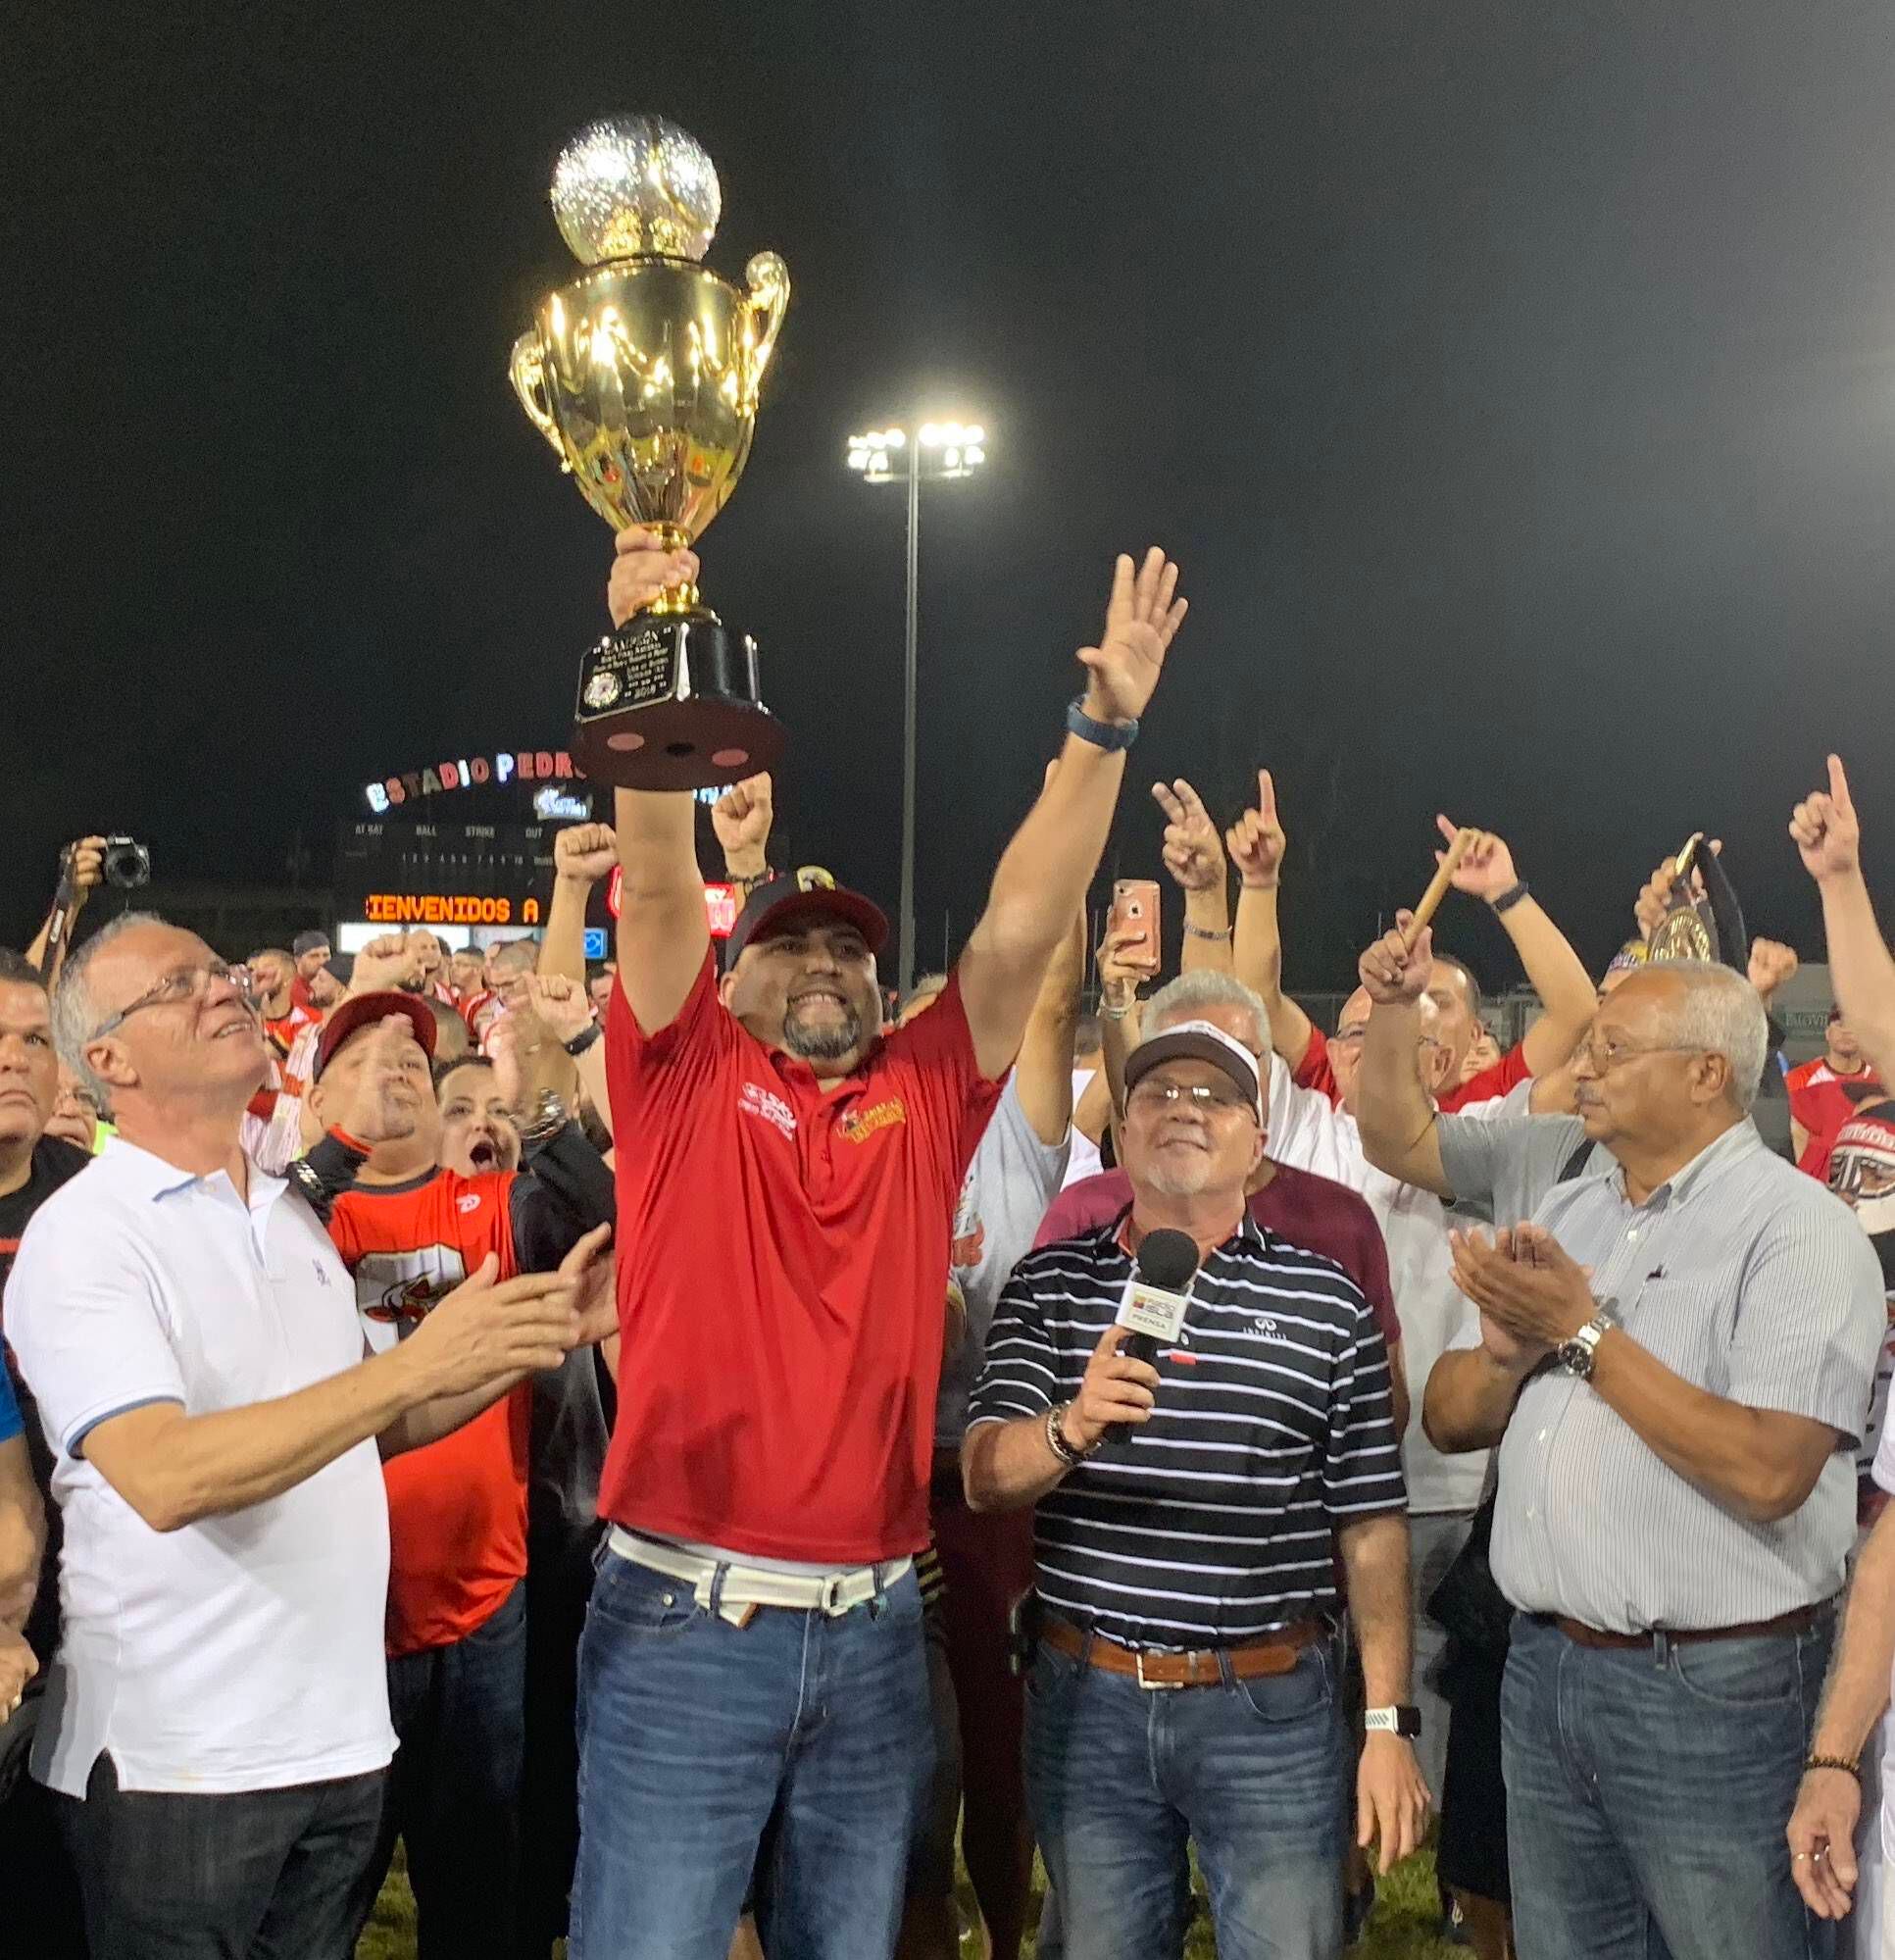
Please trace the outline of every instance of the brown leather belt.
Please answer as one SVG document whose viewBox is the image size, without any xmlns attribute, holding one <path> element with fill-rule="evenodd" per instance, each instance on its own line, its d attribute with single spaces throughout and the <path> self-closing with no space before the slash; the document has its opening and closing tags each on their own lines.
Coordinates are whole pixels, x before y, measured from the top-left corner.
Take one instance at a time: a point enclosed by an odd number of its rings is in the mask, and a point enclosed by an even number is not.
<svg viewBox="0 0 1895 1960">
<path fill-rule="evenodd" d="M 1285 1675 L 1294 1669 L 1302 1652 L 1323 1635 L 1322 1626 L 1317 1621 L 1301 1622 L 1245 1644 L 1223 1648 L 1171 1652 L 1131 1648 L 1096 1633 L 1089 1636 L 1078 1628 L 1050 1615 L 1045 1618 L 1039 1638 L 1054 1651 L 1115 1675 L 1132 1678 L 1147 1689 L 1215 1686 L 1224 1682 L 1223 1663 L 1227 1663 L 1230 1677 L 1237 1680 Z"/>
<path fill-rule="evenodd" d="M 1833 1598 L 1764 1621 L 1715 1629 L 1669 1630 L 1658 1629 L 1632 1633 L 1600 1631 L 1563 1615 L 1532 1615 L 1543 1624 L 1550 1624 L 1571 1641 L 1593 1649 L 1648 1649 L 1657 1637 L 1677 1644 L 1758 1637 L 1806 1632 L 1819 1624 L 1834 1610 Z"/>
</svg>

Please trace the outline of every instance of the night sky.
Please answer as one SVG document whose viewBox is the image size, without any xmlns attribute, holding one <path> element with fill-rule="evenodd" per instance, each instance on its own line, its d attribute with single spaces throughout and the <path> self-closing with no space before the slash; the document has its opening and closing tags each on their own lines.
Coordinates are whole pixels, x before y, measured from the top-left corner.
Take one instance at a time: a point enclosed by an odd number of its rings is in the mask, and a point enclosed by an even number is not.
<svg viewBox="0 0 1895 1960">
<path fill-rule="evenodd" d="M 1895 44 L 1886 4 L 1254 5 L 719 4 L 390 4 L 375 8 L 176 6 L 10 10 L 5 89 L 6 634 L 0 936 L 24 938 L 43 908 L 58 841 L 87 828 L 135 830 L 167 875 L 279 879 L 297 833 L 321 864 L 367 779 L 474 750 L 563 743 L 579 649 L 600 630 L 610 541 L 511 398 L 505 359 L 538 293 L 573 273 L 544 196 L 561 138 L 597 114 L 647 108 L 682 122 L 718 162 L 725 210 L 710 261 L 732 277 L 765 245 L 786 258 L 795 288 L 748 472 L 703 547 L 707 600 L 762 642 L 766 690 L 794 743 L 778 791 L 797 848 L 894 905 L 899 823 L 902 501 L 843 470 L 845 436 L 913 410 L 970 414 L 989 429 L 990 470 L 923 500 L 921 899 L 923 956 L 966 930 L 1077 683 L 1070 650 L 1096 635 L 1112 552 L 1161 541 L 1180 560 L 1193 611 L 1147 725 L 1105 871 L 1157 872 L 1153 775 L 1189 774 L 1226 818 L 1263 762 L 1274 767 L 1293 848 L 1286 915 L 1291 980 L 1337 984 L 1375 920 L 1425 882 L 1434 809 L 1496 828 L 1595 968 L 1623 934 L 1637 882 L 1694 828 L 1720 832 L 1752 925 L 1820 954 L 1816 904 L 1782 829 L 1831 743 L 1851 758 L 1874 860 L 1894 865 Z M 1448 933 L 1491 984 L 1513 979 L 1499 930 L 1461 903 Z"/>
</svg>

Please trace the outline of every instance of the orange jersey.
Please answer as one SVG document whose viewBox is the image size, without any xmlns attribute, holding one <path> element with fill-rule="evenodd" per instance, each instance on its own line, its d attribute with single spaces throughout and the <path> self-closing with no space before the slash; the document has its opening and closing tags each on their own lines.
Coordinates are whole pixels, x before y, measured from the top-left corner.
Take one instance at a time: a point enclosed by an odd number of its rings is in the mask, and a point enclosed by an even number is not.
<svg viewBox="0 0 1895 1960">
<path fill-rule="evenodd" d="M 449 1644 L 484 1624 L 525 1573 L 530 1385 L 523 1383 L 462 1429 L 430 1445 L 392 1458 L 383 1465 L 390 1512 L 391 1561 L 386 1648 L 392 1657 Z M 515 1173 L 496 1173 L 470 1179 L 443 1168 L 423 1179 L 397 1186 L 354 1186 L 338 1195 L 328 1224 L 331 1235 L 353 1277 L 366 1337 L 376 1352 L 395 1346 L 490 1252 L 497 1255 L 503 1280 L 518 1273 L 511 1210 Z"/>
</svg>

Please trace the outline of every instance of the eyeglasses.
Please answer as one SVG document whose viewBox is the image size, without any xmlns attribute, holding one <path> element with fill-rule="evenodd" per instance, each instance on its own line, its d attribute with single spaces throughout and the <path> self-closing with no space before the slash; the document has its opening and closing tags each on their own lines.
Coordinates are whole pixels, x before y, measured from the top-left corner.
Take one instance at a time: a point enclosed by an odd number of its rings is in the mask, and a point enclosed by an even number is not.
<svg viewBox="0 0 1895 1960">
<path fill-rule="evenodd" d="M 1690 1044 L 1635 1044 L 1622 1042 L 1609 1037 L 1603 1045 L 1591 1038 L 1582 1043 L 1573 1052 L 1574 1063 L 1583 1061 L 1595 1076 L 1603 1077 L 1642 1056 L 1671 1053 L 1702 1053 L 1704 1049 Z"/>
<path fill-rule="evenodd" d="M 176 969 L 125 1007 L 99 1024 L 87 1039 L 95 1039 L 116 1030 L 133 1015 L 149 1007 L 176 1004 L 202 996 L 216 982 L 228 983 L 248 1006 L 247 976 L 244 970 L 216 959 L 204 964 Z"/>
<path fill-rule="evenodd" d="M 1146 1078 L 1132 1087 L 1127 1103 L 1153 1109 L 1169 1110 L 1185 1101 L 1197 1112 L 1248 1110 L 1255 1114 L 1255 1105 L 1233 1085 L 1196 1083 L 1184 1084 Z"/>
</svg>

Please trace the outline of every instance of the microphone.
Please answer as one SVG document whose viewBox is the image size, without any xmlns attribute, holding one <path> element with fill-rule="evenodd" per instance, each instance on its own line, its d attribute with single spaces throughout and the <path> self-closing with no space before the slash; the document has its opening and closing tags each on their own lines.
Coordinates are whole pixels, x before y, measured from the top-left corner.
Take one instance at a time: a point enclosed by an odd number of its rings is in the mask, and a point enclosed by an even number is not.
<svg viewBox="0 0 1895 1960">
<path fill-rule="evenodd" d="M 1189 1234 L 1173 1229 L 1158 1229 L 1147 1234 L 1139 1245 L 1134 1274 L 1128 1282 L 1115 1324 L 1134 1330 L 1119 1351 L 1148 1364 L 1155 1363 L 1161 1344 L 1174 1344 L 1181 1331 L 1190 1285 L 1200 1262 L 1197 1244 Z M 1108 1427 L 1104 1441 L 1114 1445 L 1131 1440 L 1132 1425 L 1121 1421 Z"/>
</svg>

